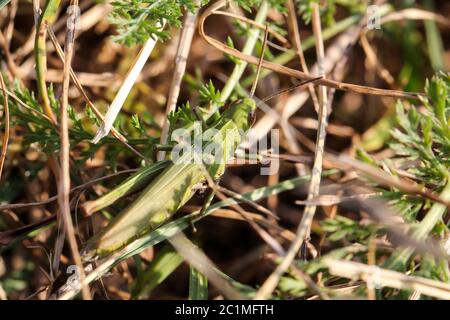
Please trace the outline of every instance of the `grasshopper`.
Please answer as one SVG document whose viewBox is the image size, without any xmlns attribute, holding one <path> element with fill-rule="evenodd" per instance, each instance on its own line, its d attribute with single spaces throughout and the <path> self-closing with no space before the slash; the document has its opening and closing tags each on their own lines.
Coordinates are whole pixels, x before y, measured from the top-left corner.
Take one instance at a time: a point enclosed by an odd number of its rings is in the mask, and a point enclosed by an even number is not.
<svg viewBox="0 0 450 320">
<path fill-rule="evenodd" d="M 157 174 L 135 201 L 126 208 L 109 223 L 107 227 L 89 239 L 82 251 L 83 258 L 87 261 L 101 258 L 118 250 L 168 221 L 184 204 L 192 198 L 200 186 L 211 180 L 218 181 L 224 173 L 227 163 L 233 156 L 243 138 L 254 122 L 257 105 L 253 97 L 261 68 L 261 63 L 267 37 L 267 29 L 255 80 L 249 96 L 233 103 L 220 114 L 218 110 L 205 108 L 190 109 L 189 105 L 177 111 L 185 118 L 201 120 L 202 126 L 205 130 L 203 136 L 208 142 L 204 149 L 200 150 L 200 161 L 195 161 L 198 149 L 193 152 L 185 152 L 176 160 L 172 158 L 149 166 L 139 171 L 112 191 L 96 201 L 87 202 L 82 207 L 86 213 L 90 214 L 103 208 L 110 204 L 118 198 L 133 192 Z M 173 135 L 177 129 L 184 129 L 194 133 L 196 129 L 189 121 L 180 125 L 175 122 L 169 132 Z M 296 87 L 322 79 L 319 77 L 299 83 Z M 208 206 L 214 195 L 213 191 L 204 204 Z M 214 150 L 214 153 L 207 153 L 204 157 L 204 150 Z"/>
<path fill-rule="evenodd" d="M 110 222 L 106 228 L 89 240 L 83 251 L 83 257 L 87 260 L 104 256 L 121 248 L 148 232 L 153 230 L 165 222 L 194 195 L 200 185 L 206 182 L 206 173 L 216 181 L 223 175 L 227 161 L 233 156 L 235 150 L 242 140 L 242 133 L 247 132 L 252 123 L 252 116 L 256 109 L 256 102 L 251 98 L 246 98 L 229 106 L 204 133 L 203 137 L 208 137 L 212 140 L 206 145 L 205 149 L 214 145 L 214 150 L 222 150 L 218 160 L 205 165 L 194 162 L 189 152 L 184 153 L 177 161 L 165 162 L 166 168 L 147 186 L 136 200 Z M 135 176 L 126 181 L 115 190 L 115 194 L 125 195 L 133 190 L 132 183 L 137 180 Z M 157 163 L 146 170 L 142 170 L 137 174 L 148 176 L 148 171 L 155 171 L 164 165 Z M 83 208 L 90 213 L 97 211 L 102 207 L 89 203 Z M 105 204 L 110 204 L 111 194 L 105 194 Z"/>
</svg>

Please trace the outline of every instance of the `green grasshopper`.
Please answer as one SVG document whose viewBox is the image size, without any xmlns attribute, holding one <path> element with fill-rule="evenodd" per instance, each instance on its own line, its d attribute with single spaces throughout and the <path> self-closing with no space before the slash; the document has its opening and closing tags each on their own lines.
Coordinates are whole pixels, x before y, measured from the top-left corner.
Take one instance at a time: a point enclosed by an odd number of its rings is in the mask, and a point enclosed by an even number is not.
<svg viewBox="0 0 450 320">
<path fill-rule="evenodd" d="M 214 146 L 213 150 L 222 150 L 220 155 L 209 155 L 219 157 L 220 161 L 214 161 L 209 164 L 194 163 L 190 152 L 185 152 L 177 161 L 158 163 L 140 171 L 113 191 L 114 195 L 106 194 L 102 200 L 85 204 L 84 209 L 87 213 L 92 213 L 111 203 L 110 199 L 117 198 L 117 194 L 124 195 L 134 191 L 134 184 L 142 176 L 146 177 L 166 166 L 164 170 L 147 186 L 136 200 L 110 222 L 106 228 L 89 240 L 83 251 L 84 259 L 89 260 L 107 255 L 121 248 L 164 223 L 182 206 L 190 199 L 198 189 L 198 186 L 206 182 L 208 173 L 215 181 L 223 175 L 227 161 L 231 158 L 242 139 L 242 133 L 247 132 L 252 123 L 252 116 L 257 108 L 254 100 L 250 98 L 246 98 L 231 105 L 208 127 L 203 136 L 211 140 L 204 149 Z M 101 202 L 101 206 L 96 205 Z"/>
<path fill-rule="evenodd" d="M 209 140 L 204 149 L 197 150 L 194 142 L 194 152 L 185 152 L 177 159 L 166 160 L 149 166 L 139 171 L 116 188 L 97 200 L 85 203 L 82 207 L 88 215 L 109 205 L 117 199 L 135 191 L 155 175 L 158 174 L 141 193 L 137 199 L 111 221 L 106 228 L 90 239 L 82 251 L 84 260 L 91 260 L 102 257 L 122 248 L 133 241 L 152 231 L 170 219 L 173 214 L 182 207 L 209 178 L 217 182 L 225 171 L 226 163 L 231 159 L 244 136 L 253 124 L 257 106 L 253 98 L 258 77 L 261 67 L 259 63 L 256 78 L 249 96 L 233 103 L 220 114 L 217 110 L 205 108 L 199 108 L 192 110 L 189 105 L 177 111 L 180 118 L 190 120 L 183 124 L 172 123 L 170 134 L 174 135 L 178 129 L 195 133 L 198 127 L 192 125 L 193 120 L 200 119 L 205 130 L 202 139 Z M 321 77 L 299 83 L 296 87 L 321 79 Z M 213 191 L 206 201 L 205 206 L 213 200 Z M 215 152 L 208 153 L 204 156 L 204 150 L 210 150 Z M 200 153 L 200 159 L 195 158 Z M 264 42 L 267 38 L 267 29 Z M 262 61 L 263 52 L 259 61 Z M 172 119 L 176 117 L 172 114 Z"/>
</svg>

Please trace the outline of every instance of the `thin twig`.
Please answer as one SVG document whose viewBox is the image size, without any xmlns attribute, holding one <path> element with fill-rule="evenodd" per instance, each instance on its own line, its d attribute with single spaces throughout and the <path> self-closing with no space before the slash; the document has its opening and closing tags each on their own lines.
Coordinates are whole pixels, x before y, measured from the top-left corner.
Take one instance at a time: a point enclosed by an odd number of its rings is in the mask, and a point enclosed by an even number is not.
<svg viewBox="0 0 450 320">
<path fill-rule="evenodd" d="M 1 178 L 4 164 L 7 152 L 8 145 L 9 139 L 9 128 L 10 126 L 9 121 L 10 123 L 9 114 L 9 106 L 8 95 L 6 90 L 6 86 L 4 81 L 2 73 L 0 71 L 0 80 L 1 88 L 3 92 L 3 96 L 4 114 L 5 129 L 2 141 L 2 146 L 0 156 L 0 180 L 1 182 Z"/>
<path fill-rule="evenodd" d="M 302 68 L 302 71 L 309 75 L 310 74 L 308 66 L 307 66 L 302 47 L 300 33 L 298 29 L 298 24 L 295 7 L 294 0 L 287 0 L 288 14 L 288 23 L 290 27 L 293 34 L 295 49 L 299 58 L 299 61 Z M 314 86 L 311 84 L 307 86 L 316 111 L 318 112 L 319 108 L 319 104 L 317 96 L 314 90 Z"/>
<path fill-rule="evenodd" d="M 239 20 L 246 23 L 258 28 L 262 30 L 268 29 L 268 32 L 285 46 L 289 45 L 289 43 L 287 39 L 283 36 L 271 28 L 266 24 L 257 22 L 244 16 L 224 11 L 215 11 L 214 14 L 217 15 L 221 15 L 231 17 L 237 20 Z"/>
<path fill-rule="evenodd" d="M 8 47 L 8 49 L 11 43 L 14 31 L 14 22 L 17 13 L 18 5 L 18 0 L 12 0 L 11 3 L 9 13 L 9 19 L 7 27 L 5 33 L 5 37 L 7 41 Z"/>
<path fill-rule="evenodd" d="M 246 199 L 239 194 L 235 192 L 224 187 L 218 185 L 217 188 L 224 193 L 227 194 L 232 197 L 237 199 L 250 205 L 260 212 L 265 214 L 269 217 L 273 218 L 278 221 L 279 217 L 277 216 L 272 212 L 263 206 L 253 201 Z"/>
<path fill-rule="evenodd" d="M 0 29 L 0 45 L 3 50 L 7 66 L 9 71 L 12 76 L 17 78 L 21 78 L 21 74 L 20 69 L 16 64 L 9 50 L 9 48 L 7 39 Z"/>
<path fill-rule="evenodd" d="M 63 79 L 62 98 L 60 110 L 60 132 L 61 146 L 60 153 L 61 171 L 60 180 L 58 186 L 58 199 L 60 211 L 64 221 L 64 226 L 67 234 L 72 255 L 78 269 L 81 281 L 85 279 L 85 275 L 79 251 L 74 228 L 70 211 L 70 152 L 69 129 L 68 102 L 68 96 L 70 77 L 70 67 L 73 55 L 74 47 L 76 21 L 78 17 L 78 0 L 71 0 L 68 15 L 69 13 L 65 44 L 65 53 Z M 88 286 L 83 286 L 82 291 L 83 299 L 87 300 L 91 299 L 90 291 Z"/>
<path fill-rule="evenodd" d="M 257 67 L 257 69 L 254 83 L 253 84 L 250 91 L 249 97 L 253 99 L 257 87 L 258 81 L 260 75 L 262 62 L 264 57 L 265 51 L 266 46 L 268 37 L 268 26 L 266 25 L 263 41 L 262 45 L 262 49 L 259 61 Z"/>
<path fill-rule="evenodd" d="M 408 9 L 402 10 L 388 14 L 380 20 L 380 25 L 390 22 L 399 21 L 403 21 L 407 19 L 412 20 L 430 20 L 440 24 L 445 27 L 450 28 L 450 20 L 442 15 L 437 14 L 433 12 L 412 8 L 414 9 Z M 361 44 L 364 51 L 369 61 L 374 67 L 379 76 L 389 84 L 390 86 L 395 88 L 395 81 L 393 77 L 389 72 L 382 64 L 379 60 L 374 50 L 370 44 L 368 40 L 367 34 L 373 29 L 368 28 L 364 28 L 360 36 Z"/>
</svg>

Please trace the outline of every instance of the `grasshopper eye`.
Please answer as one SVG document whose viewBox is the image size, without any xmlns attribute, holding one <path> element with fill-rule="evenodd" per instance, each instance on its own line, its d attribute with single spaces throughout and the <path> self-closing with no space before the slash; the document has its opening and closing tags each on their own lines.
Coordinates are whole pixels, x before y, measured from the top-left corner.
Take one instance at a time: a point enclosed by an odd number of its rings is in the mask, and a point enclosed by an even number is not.
<svg viewBox="0 0 450 320">
<path fill-rule="evenodd" d="M 243 100 L 241 99 L 237 99 L 237 100 L 227 103 L 222 107 L 220 111 L 221 111 L 221 113 L 229 109 L 234 106 L 242 104 Z"/>
<path fill-rule="evenodd" d="M 252 127 L 256 121 L 256 111 L 257 110 L 253 109 L 248 113 L 248 123 L 250 127 Z"/>
</svg>

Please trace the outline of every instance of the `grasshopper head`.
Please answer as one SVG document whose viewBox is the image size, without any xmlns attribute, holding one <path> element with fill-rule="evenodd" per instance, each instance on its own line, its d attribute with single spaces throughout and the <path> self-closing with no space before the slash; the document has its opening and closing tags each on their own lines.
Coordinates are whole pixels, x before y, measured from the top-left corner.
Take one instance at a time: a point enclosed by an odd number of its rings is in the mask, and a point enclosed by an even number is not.
<svg viewBox="0 0 450 320">
<path fill-rule="evenodd" d="M 256 104 L 254 100 L 250 98 L 244 98 L 244 99 L 233 102 L 229 108 L 223 113 L 223 117 L 231 120 L 235 123 L 237 127 L 245 132 L 250 128 L 253 122 L 254 114 L 256 110 Z"/>
</svg>

